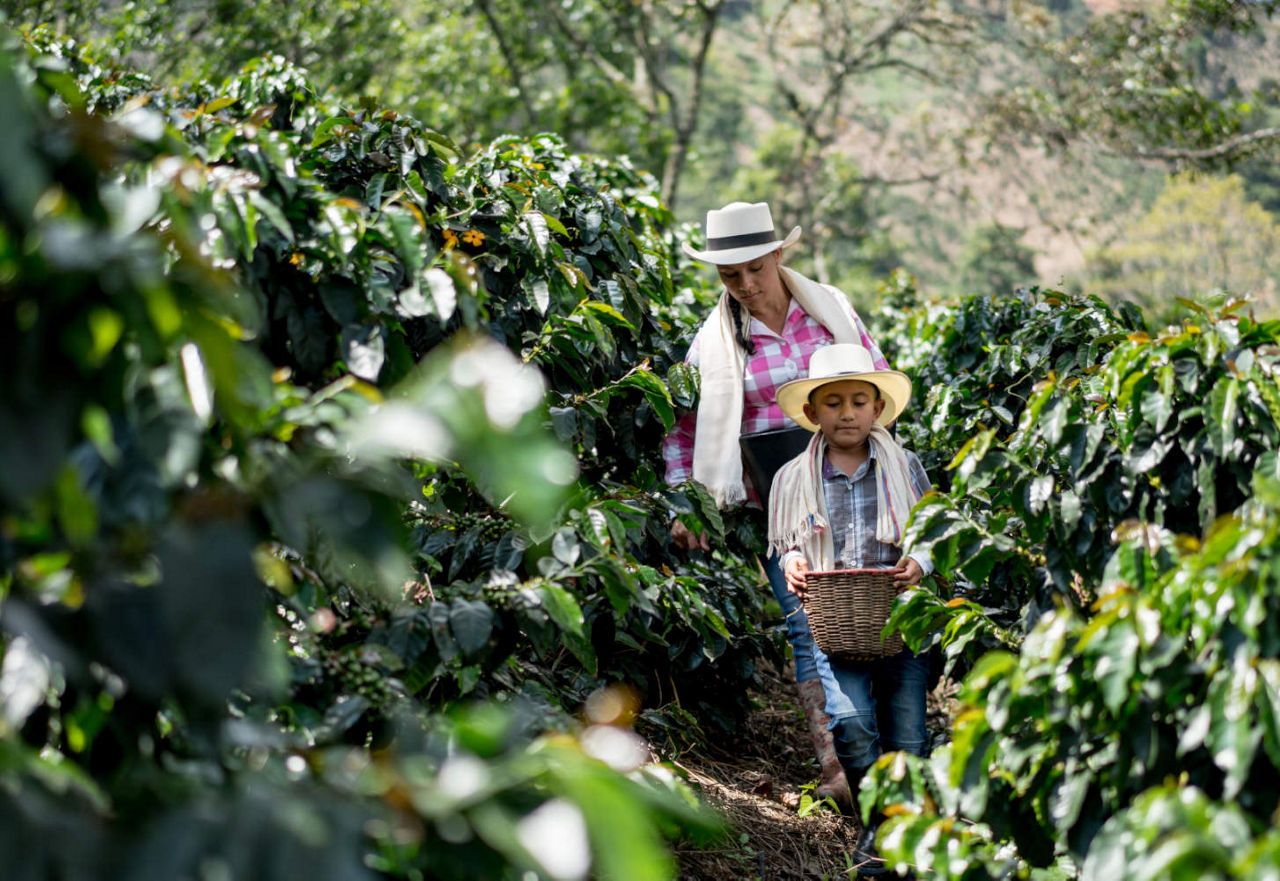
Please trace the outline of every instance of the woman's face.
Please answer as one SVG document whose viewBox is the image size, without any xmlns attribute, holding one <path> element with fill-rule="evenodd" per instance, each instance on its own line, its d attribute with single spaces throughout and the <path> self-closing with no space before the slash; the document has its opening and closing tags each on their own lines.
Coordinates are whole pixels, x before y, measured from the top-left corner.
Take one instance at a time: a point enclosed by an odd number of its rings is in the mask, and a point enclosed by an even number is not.
<svg viewBox="0 0 1280 881">
<path fill-rule="evenodd" d="M 774 251 L 753 260 L 735 264 L 722 265 L 718 267 L 720 279 L 731 296 L 755 315 L 785 306 L 788 296 L 779 271 L 780 251 Z"/>
</svg>

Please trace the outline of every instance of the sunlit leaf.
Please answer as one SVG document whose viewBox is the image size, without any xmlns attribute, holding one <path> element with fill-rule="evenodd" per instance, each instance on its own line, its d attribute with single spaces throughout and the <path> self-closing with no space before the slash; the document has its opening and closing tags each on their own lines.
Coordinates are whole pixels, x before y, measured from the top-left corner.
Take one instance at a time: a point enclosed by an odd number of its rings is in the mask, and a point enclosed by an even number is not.
<svg viewBox="0 0 1280 881">
<path fill-rule="evenodd" d="M 549 286 L 544 279 L 536 279 L 528 283 L 528 289 L 533 296 L 535 307 L 540 315 L 546 315 L 550 305 L 550 291 Z"/>
<path fill-rule="evenodd" d="M 374 326 L 357 326 L 345 326 L 342 331 L 342 348 L 348 368 L 354 376 L 371 381 L 376 381 L 382 369 L 386 356 L 385 340 L 381 328 Z"/>
<path fill-rule="evenodd" d="M 531 212 L 524 215 L 523 220 L 525 228 L 540 254 L 545 254 L 546 248 L 551 239 L 545 215 L 540 212 Z"/>
<path fill-rule="evenodd" d="M 458 298 L 454 282 L 450 275 L 438 268 L 433 267 L 427 270 L 424 277 L 435 305 L 436 312 L 442 322 L 447 322 L 452 318 L 457 307 Z"/>
<path fill-rule="evenodd" d="M 543 606 L 557 626 L 578 636 L 583 636 L 584 617 L 581 608 L 571 593 L 553 582 L 544 582 L 539 586 L 538 591 L 542 598 Z"/>
</svg>

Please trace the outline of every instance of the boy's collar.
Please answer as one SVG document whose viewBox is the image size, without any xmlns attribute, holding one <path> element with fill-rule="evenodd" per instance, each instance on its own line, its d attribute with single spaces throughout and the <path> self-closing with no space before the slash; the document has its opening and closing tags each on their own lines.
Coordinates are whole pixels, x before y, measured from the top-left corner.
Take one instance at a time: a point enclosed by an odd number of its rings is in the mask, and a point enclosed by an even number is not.
<svg viewBox="0 0 1280 881">
<path fill-rule="evenodd" d="M 830 451 L 830 447 L 824 447 L 823 454 L 822 474 L 823 478 L 839 475 L 844 476 L 848 476 L 831 464 L 829 456 Z M 868 453 L 867 464 L 876 460 L 876 445 L 868 441 Z"/>
</svg>

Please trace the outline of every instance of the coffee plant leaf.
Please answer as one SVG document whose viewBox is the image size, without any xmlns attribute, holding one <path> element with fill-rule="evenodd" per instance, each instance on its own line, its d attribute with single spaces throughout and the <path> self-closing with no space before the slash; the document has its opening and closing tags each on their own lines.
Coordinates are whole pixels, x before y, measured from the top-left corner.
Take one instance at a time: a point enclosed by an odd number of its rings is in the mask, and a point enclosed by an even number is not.
<svg viewBox="0 0 1280 881">
<path fill-rule="evenodd" d="M 476 654 L 487 644 L 492 633 L 494 616 L 490 607 L 484 601 L 455 598 L 451 603 L 449 611 L 449 622 L 451 631 L 459 647 L 464 654 L 471 655 Z"/>
</svg>

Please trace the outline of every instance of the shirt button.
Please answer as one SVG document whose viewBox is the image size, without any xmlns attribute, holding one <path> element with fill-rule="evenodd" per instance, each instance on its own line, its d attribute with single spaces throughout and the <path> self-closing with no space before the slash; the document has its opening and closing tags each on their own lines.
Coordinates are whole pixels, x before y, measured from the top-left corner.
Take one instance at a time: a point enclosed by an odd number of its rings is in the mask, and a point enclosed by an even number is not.
<svg viewBox="0 0 1280 881">
<path fill-rule="evenodd" d="M 788 377 L 793 378 L 797 377 L 799 373 L 798 365 L 792 360 L 788 359 L 785 366 L 785 372 Z"/>
</svg>

